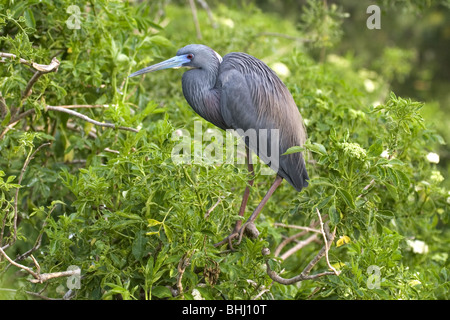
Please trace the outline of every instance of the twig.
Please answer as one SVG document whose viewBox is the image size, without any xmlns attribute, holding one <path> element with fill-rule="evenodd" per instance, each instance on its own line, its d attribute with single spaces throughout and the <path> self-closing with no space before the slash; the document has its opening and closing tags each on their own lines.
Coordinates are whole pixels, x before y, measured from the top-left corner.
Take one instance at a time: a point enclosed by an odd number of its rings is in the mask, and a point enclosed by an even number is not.
<svg viewBox="0 0 450 320">
<path fill-rule="evenodd" d="M 138 133 L 140 131 L 134 128 L 119 126 L 114 125 L 116 124 L 99 122 L 88 117 L 82 114 L 75 111 L 58 106 L 46 106 L 46 110 L 51 110 L 66 113 L 72 115 L 99 126 L 108 127 L 110 128 L 123 130 L 130 131 Z"/>
<path fill-rule="evenodd" d="M 308 238 L 296 244 L 295 246 L 288 250 L 283 254 L 282 254 L 280 258 L 284 260 L 285 260 L 290 256 L 310 243 L 317 239 L 318 235 L 319 234 L 314 234 Z"/>
<path fill-rule="evenodd" d="M 364 187 L 360 195 L 358 195 L 356 199 L 358 199 L 362 197 L 365 191 L 366 191 L 375 183 L 375 179 L 372 179 L 369 184 Z"/>
<path fill-rule="evenodd" d="M 20 187 L 16 188 L 16 189 L 14 201 L 14 214 L 13 235 L 13 241 L 5 247 L 3 248 L 6 248 L 13 244 L 16 241 L 17 237 L 17 230 L 18 208 L 18 199 L 19 189 Z M 30 162 L 34 157 L 38 151 L 42 148 L 51 144 L 50 142 L 47 142 L 38 147 L 31 155 L 31 156 L 27 158 L 22 168 L 18 181 L 19 186 L 21 183 L 26 170 Z"/>
<path fill-rule="evenodd" d="M 296 229 L 303 230 L 311 232 L 321 233 L 321 231 L 320 230 L 309 227 L 300 226 L 294 225 L 288 225 L 280 223 L 274 223 L 274 226 L 281 227 L 291 228 Z"/>
<path fill-rule="evenodd" d="M 60 64 L 60 62 L 54 57 L 49 65 L 39 65 L 41 64 L 32 63 L 33 68 L 37 70 L 27 84 L 27 85 L 22 95 L 22 100 L 24 100 L 30 96 L 31 94 L 33 85 L 37 82 L 40 77 L 44 74 L 57 71 Z"/>
<path fill-rule="evenodd" d="M 303 227 L 290 225 L 286 225 L 278 223 L 275 223 L 275 226 L 291 227 L 297 229 L 304 230 L 306 230 L 286 238 L 279 244 L 274 253 L 274 256 L 278 256 L 281 251 L 287 244 L 304 235 L 309 231 L 315 230 L 317 230 L 312 228 L 319 224 L 317 223 L 319 222 L 315 222 L 310 224 L 310 227 Z M 297 248 L 297 250 L 301 249 L 302 248 Z"/>
<path fill-rule="evenodd" d="M 31 269 L 18 263 L 14 261 L 6 254 L 2 248 L 0 248 L 0 253 L 13 265 L 27 272 L 31 275 L 36 279 L 40 278 L 38 277 L 40 276 Z"/>
<path fill-rule="evenodd" d="M 111 106 L 117 106 L 115 105 L 63 105 L 58 107 L 68 109 L 81 108 L 109 108 Z"/>
<path fill-rule="evenodd" d="M 219 197 L 216 203 L 209 209 L 207 211 L 205 214 L 205 219 L 207 219 L 212 211 L 213 211 L 222 200 L 225 197 L 223 196 L 219 196 Z"/>
<path fill-rule="evenodd" d="M 333 271 L 335 275 L 339 276 L 340 272 L 338 271 L 330 264 L 328 254 L 329 249 L 329 245 L 333 242 L 331 241 L 330 241 L 325 233 L 324 229 L 324 225 L 319 211 L 317 207 L 316 206 L 316 210 L 319 218 L 321 230 L 324 239 L 325 247 L 325 251 L 326 261 L 329 268 Z M 336 228 L 333 233 L 333 237 L 334 239 L 334 234 L 336 230 Z"/>
<path fill-rule="evenodd" d="M 46 218 L 41 228 L 41 231 L 38 236 L 33 247 L 31 249 L 20 255 L 14 260 L 16 261 L 20 261 L 24 259 L 29 256 L 32 252 L 36 251 L 40 246 L 42 241 L 42 237 L 44 232 L 44 228 L 46 227 L 48 220 L 49 217 L 56 207 L 56 205 L 52 207 L 52 208 L 48 213 Z"/>
<path fill-rule="evenodd" d="M 313 258 L 300 274 L 294 277 L 287 279 L 283 278 L 270 268 L 269 259 L 266 260 L 267 273 L 271 279 L 277 282 L 285 285 L 289 285 L 300 281 L 309 280 L 328 275 L 340 275 L 329 263 L 328 258 L 328 251 L 329 245 L 334 241 L 336 229 L 330 234 L 325 232 L 323 225 L 322 218 L 317 208 L 316 209 L 319 215 L 319 219 L 321 226 L 321 232 L 324 236 L 325 244 L 315 257 Z M 312 269 L 324 255 L 327 255 L 327 265 L 334 271 L 328 272 L 324 272 L 313 275 L 308 275 Z M 263 248 L 262 251 L 263 256 L 267 256 L 270 254 L 270 250 L 267 248 Z M 318 236 L 316 233 L 314 236 Z M 313 236 L 309 237 L 312 238 Z"/>
<path fill-rule="evenodd" d="M 198 19 L 197 15 L 197 11 L 196 6 L 194 0 L 189 0 L 189 2 L 193 18 L 196 30 L 197 36 L 198 39 L 202 39 L 202 36 Z"/>
<path fill-rule="evenodd" d="M 266 261 L 267 273 L 272 280 L 285 285 L 289 285 L 301 281 L 314 279 L 327 275 L 334 275 L 334 273 L 332 272 L 326 272 L 320 273 L 313 275 L 309 275 L 310 268 L 308 267 L 312 264 L 311 263 L 308 265 L 302 273 L 294 277 L 287 279 L 284 278 L 278 275 L 275 271 L 271 270 L 268 260 L 268 258 Z M 262 252 L 264 256 L 265 255 L 269 255 L 270 254 L 270 250 L 268 248 L 264 248 Z M 322 249 L 317 256 L 312 261 L 317 260 L 314 264 L 315 265 L 320 258 L 316 259 L 322 251 Z"/>
<path fill-rule="evenodd" d="M 176 284 L 177 285 L 178 293 L 183 300 L 184 298 L 184 293 L 182 283 L 182 278 L 186 268 L 189 265 L 190 261 L 190 255 L 189 253 L 185 253 L 179 262 L 177 269 L 178 272 Z"/>
<path fill-rule="evenodd" d="M 51 279 L 59 277 L 63 277 L 76 275 L 80 275 L 81 270 L 78 267 L 77 269 L 60 272 L 48 273 L 40 274 L 40 267 L 36 259 L 31 255 L 31 257 L 37 269 L 37 272 L 35 272 L 31 269 L 14 261 L 6 254 L 2 248 L 0 248 L 0 253 L 7 259 L 9 263 L 27 272 L 35 278 L 28 280 L 33 283 L 42 283 Z"/>
<path fill-rule="evenodd" d="M 197 0 L 198 4 L 199 2 L 200 4 L 207 13 L 211 24 L 212 28 L 217 28 L 217 24 L 215 22 L 213 17 L 212 12 L 207 3 L 205 0 Z"/>
<path fill-rule="evenodd" d="M 6 116 L 8 112 L 8 108 L 6 104 L 6 102 L 1 92 L 0 93 L 0 119 L 4 119 Z"/>
</svg>

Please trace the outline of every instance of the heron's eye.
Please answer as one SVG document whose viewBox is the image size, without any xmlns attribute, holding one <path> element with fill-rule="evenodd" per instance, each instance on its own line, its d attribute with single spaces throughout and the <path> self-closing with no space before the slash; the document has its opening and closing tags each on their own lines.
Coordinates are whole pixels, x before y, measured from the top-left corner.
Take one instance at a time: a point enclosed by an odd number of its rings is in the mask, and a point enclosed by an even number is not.
<svg viewBox="0 0 450 320">
<path fill-rule="evenodd" d="M 187 57 L 188 59 L 192 60 L 194 57 L 194 55 L 192 54 L 188 54 Z"/>
</svg>

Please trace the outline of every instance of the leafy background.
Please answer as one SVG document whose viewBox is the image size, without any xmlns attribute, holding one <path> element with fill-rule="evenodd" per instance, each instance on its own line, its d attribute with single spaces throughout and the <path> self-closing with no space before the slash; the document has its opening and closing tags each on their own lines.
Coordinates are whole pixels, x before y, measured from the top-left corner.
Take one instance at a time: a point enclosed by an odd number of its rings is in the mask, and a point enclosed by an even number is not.
<svg viewBox="0 0 450 320">
<path fill-rule="evenodd" d="M 68 293 L 72 299 L 448 299 L 449 193 L 450 152 L 445 142 L 450 140 L 448 56 L 450 34 L 449 1 L 381 1 L 381 30 L 366 29 L 367 2 L 341 1 L 209 1 L 213 20 L 197 1 L 196 5 L 201 36 L 199 40 L 189 3 L 184 1 L 23 1 L 3 0 L 0 5 L 0 51 L 42 64 L 49 64 L 54 56 L 61 62 L 57 72 L 41 75 L 28 97 L 21 96 L 34 72 L 16 59 L 3 58 L 0 64 L 1 119 L 0 130 L 0 200 L 1 244 L 8 256 L 25 266 L 36 269 L 30 253 L 18 258 L 30 249 L 42 272 L 59 272 L 75 265 L 81 269 L 81 288 L 70 293 L 66 278 L 54 278 L 42 284 L 30 283 L 31 276 L 0 257 L 0 297 L 4 299 L 61 298 Z M 307 124 L 310 185 L 299 194 L 285 182 L 274 194 L 256 224 L 262 235 L 256 240 L 244 239 L 235 252 L 225 253 L 212 245 L 227 236 L 235 223 L 248 172 L 244 165 L 174 164 L 170 154 L 177 143 L 172 134 L 182 128 L 193 134 L 194 121 L 202 121 L 203 131 L 214 126 L 201 120 L 187 105 L 180 89 L 181 70 L 172 70 L 126 80 L 130 73 L 174 55 L 177 49 L 189 43 L 204 43 L 223 55 L 233 51 L 245 51 L 261 59 L 276 70 L 290 90 Z M 333 266 L 341 271 L 341 275 L 323 277 L 287 286 L 271 281 L 260 249 L 267 247 L 273 252 L 285 237 L 295 234 L 295 230 L 274 226 L 275 222 L 308 227 L 317 218 L 316 208 L 336 227 L 337 240 L 328 252 Z M 271 255 L 271 266 L 285 278 L 299 274 L 324 244 L 317 240 L 283 261 Z M 138 133 L 101 127 L 64 113 L 47 110 L 45 106 L 95 105 L 99 107 L 77 110 L 93 119 L 139 129 Z M 256 207 L 274 177 L 260 174 L 259 164 L 247 211 Z M 181 279 L 183 294 L 178 291 L 179 263 L 190 259 Z M 314 268 L 313 274 L 329 270 L 323 260 Z M 373 266 L 377 267 L 379 286 L 373 288 Z M 68 29 L 67 20 L 80 22 L 80 29 Z M 13 240 L 16 209 L 18 218 L 17 240 Z M 74 3 L 80 8 L 79 14 L 66 11 Z M 20 182 L 20 176 L 26 160 L 30 161 Z M 17 116 L 32 110 L 12 126 Z M 438 164 L 429 153 L 439 154 Z M 204 270 L 218 276 L 213 281 Z M 207 217 L 205 213 L 218 203 Z"/>
</svg>

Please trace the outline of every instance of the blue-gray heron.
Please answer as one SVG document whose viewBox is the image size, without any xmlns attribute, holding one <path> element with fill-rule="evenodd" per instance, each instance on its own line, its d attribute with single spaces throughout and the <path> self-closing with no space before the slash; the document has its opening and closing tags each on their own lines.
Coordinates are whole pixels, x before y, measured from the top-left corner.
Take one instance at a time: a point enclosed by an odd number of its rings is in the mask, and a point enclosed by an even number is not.
<svg viewBox="0 0 450 320">
<path fill-rule="evenodd" d="M 250 143 L 248 137 L 244 139 L 247 146 L 247 161 L 249 170 L 253 175 L 253 167 L 249 160 L 251 149 L 266 163 L 270 160 L 271 147 L 275 138 L 278 153 L 276 179 L 262 200 L 243 226 L 239 220 L 230 236 L 215 245 L 222 245 L 227 240 L 231 243 L 231 239 L 237 235 L 241 235 L 246 226 L 254 221 L 270 197 L 280 184 L 284 178 L 298 191 L 307 186 L 308 175 L 305 166 L 305 162 L 302 153 L 294 153 L 287 155 L 283 155 L 287 149 L 293 146 L 302 146 L 306 139 L 306 132 L 302 118 L 292 96 L 287 88 L 272 69 L 260 60 L 245 53 L 233 52 L 222 57 L 209 47 L 198 44 L 191 44 L 179 49 L 175 57 L 140 70 L 130 75 L 131 77 L 154 71 L 170 68 L 188 67 L 182 78 L 182 86 L 184 97 L 197 114 L 223 130 L 232 129 L 242 132 L 253 130 L 260 132 L 265 129 L 266 135 L 257 135 L 257 143 Z M 239 213 L 243 218 L 250 191 L 250 187 L 253 183 L 253 177 L 245 190 Z M 271 134 L 275 128 L 277 135 Z M 262 144 L 267 147 L 261 149 Z"/>
</svg>

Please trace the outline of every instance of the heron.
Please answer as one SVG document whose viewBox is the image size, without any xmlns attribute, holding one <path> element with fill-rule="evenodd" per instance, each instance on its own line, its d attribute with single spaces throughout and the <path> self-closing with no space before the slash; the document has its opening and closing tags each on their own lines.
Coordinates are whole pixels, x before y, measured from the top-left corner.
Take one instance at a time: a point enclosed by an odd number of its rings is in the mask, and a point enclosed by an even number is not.
<svg viewBox="0 0 450 320">
<path fill-rule="evenodd" d="M 185 98 L 193 110 L 204 119 L 223 130 L 231 129 L 243 133 L 253 130 L 259 133 L 264 131 L 265 135 L 257 134 L 256 142 L 247 136 L 243 136 L 246 148 L 246 162 L 250 177 L 244 192 L 239 212 L 240 217 L 230 235 L 214 246 L 218 247 L 228 241 L 231 247 L 231 239 L 237 237 L 241 238 L 245 228 L 253 223 L 269 199 L 284 179 L 299 192 L 308 185 L 309 179 L 302 152 L 283 154 L 292 146 L 303 146 L 307 138 L 305 126 L 298 108 L 289 90 L 273 70 L 260 60 L 246 53 L 234 52 L 226 54 L 223 58 L 215 51 L 206 45 L 198 44 L 189 44 L 178 50 L 175 57 L 142 69 L 128 76 L 132 77 L 155 71 L 172 68 L 187 68 L 182 77 L 182 90 Z M 242 224 L 251 188 L 254 182 L 254 168 L 250 160 L 251 152 L 256 153 L 261 160 L 267 164 L 271 161 L 270 154 L 276 151 L 279 156 L 277 160 L 276 178 L 260 202 L 246 222 Z"/>
</svg>

